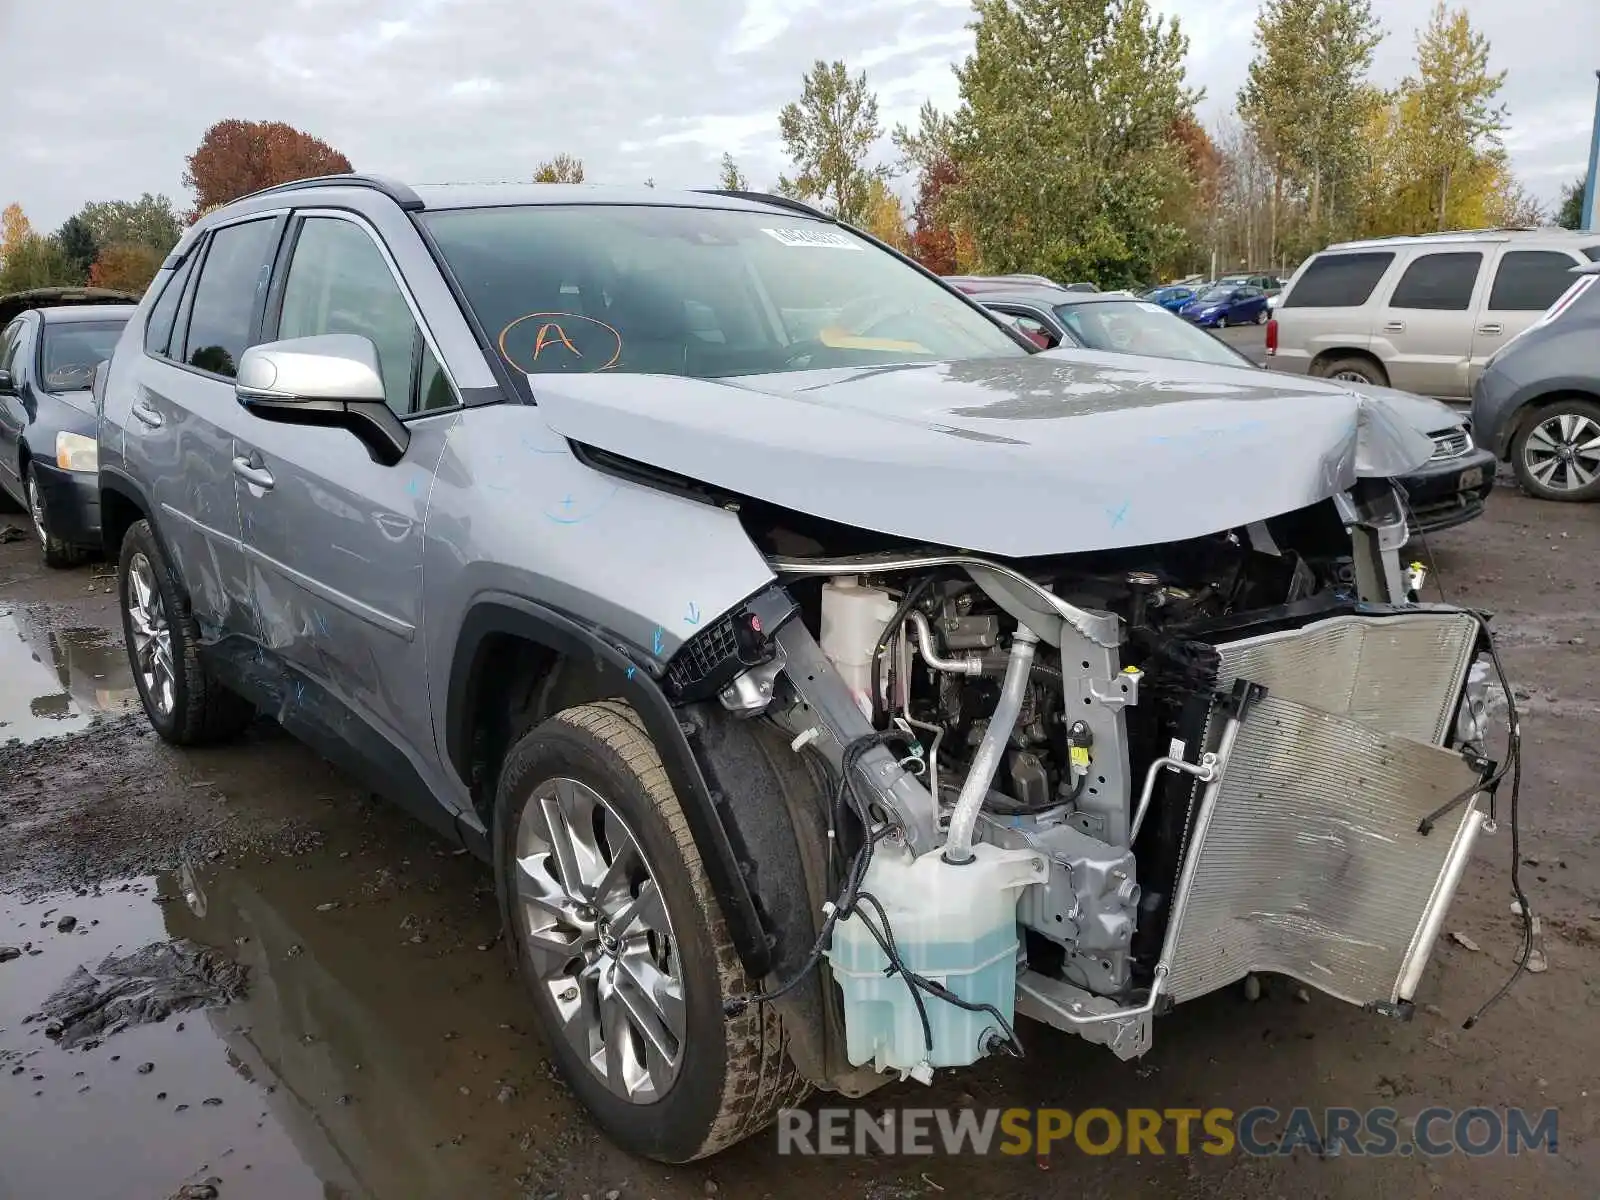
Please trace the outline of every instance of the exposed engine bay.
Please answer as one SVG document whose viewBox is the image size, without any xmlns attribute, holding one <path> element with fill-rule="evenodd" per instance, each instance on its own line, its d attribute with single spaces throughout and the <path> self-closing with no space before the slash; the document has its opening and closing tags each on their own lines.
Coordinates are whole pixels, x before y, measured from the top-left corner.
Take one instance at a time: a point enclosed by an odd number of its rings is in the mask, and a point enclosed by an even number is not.
<svg viewBox="0 0 1600 1200">
<path fill-rule="evenodd" d="M 1384 483 L 1250 527 L 1178 544 L 1004 564 L 956 552 L 879 550 L 832 556 L 801 532 L 775 527 L 763 531 L 783 600 L 741 620 L 770 634 L 771 654 L 753 654 L 718 693 L 730 712 L 775 719 L 802 752 L 823 752 L 840 781 L 828 819 L 836 892 L 819 944 L 841 993 L 851 1063 L 917 1077 L 1021 1045 L 1011 1024 L 1017 1011 L 1135 1056 L 1148 1050 L 1154 1013 L 1261 971 L 1281 972 L 1373 1011 L 1404 1017 L 1506 765 L 1486 757 L 1485 694 L 1499 663 L 1479 615 L 1419 600 L 1422 576 L 1399 565 L 1405 526 Z"/>
</svg>

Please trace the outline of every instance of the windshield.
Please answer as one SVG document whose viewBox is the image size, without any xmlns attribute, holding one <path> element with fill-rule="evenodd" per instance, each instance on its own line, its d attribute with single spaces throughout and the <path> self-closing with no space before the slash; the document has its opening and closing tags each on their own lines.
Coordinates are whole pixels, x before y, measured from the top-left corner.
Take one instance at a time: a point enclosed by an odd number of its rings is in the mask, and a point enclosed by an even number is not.
<svg viewBox="0 0 1600 1200">
<path fill-rule="evenodd" d="M 834 225 L 790 214 L 658 206 L 528 206 L 435 212 L 422 217 L 482 326 L 514 368 L 535 373 L 593 372 L 670 374 L 710 378 L 834 367 L 1024 355 L 1030 353 L 986 316 L 888 253 Z"/>
<path fill-rule="evenodd" d="M 1141 354 L 1164 358 L 1231 366 L 1248 365 L 1248 360 L 1217 339 L 1156 304 L 1138 301 L 1105 301 L 1099 302 L 1059 305 L 1055 309 L 1058 318 L 1079 342 L 1091 349 Z"/>
<path fill-rule="evenodd" d="M 110 358 L 125 325 L 124 321 L 49 323 L 45 324 L 41 352 L 41 377 L 44 389 L 53 392 L 88 389 L 92 386 L 95 369 L 100 362 Z"/>
<path fill-rule="evenodd" d="M 1211 288 L 1202 293 L 1199 298 L 1203 301 L 1214 302 L 1226 301 L 1232 298 L 1234 290 L 1231 286 Z"/>
</svg>

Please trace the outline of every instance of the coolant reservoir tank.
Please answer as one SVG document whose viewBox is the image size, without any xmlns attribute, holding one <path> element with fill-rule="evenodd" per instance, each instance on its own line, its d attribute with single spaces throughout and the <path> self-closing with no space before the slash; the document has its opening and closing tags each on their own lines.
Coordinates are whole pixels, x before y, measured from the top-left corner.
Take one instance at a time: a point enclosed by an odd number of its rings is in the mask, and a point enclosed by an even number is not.
<svg viewBox="0 0 1600 1200">
<path fill-rule="evenodd" d="M 849 688 L 854 699 L 865 715 L 871 716 L 872 661 L 875 645 L 895 613 L 896 605 L 887 591 L 862 585 L 855 576 L 825 581 L 822 590 L 819 644 Z"/>
<path fill-rule="evenodd" d="M 1023 888 L 1046 881 L 1048 864 L 1038 852 L 974 844 L 974 858 L 960 866 L 945 862 L 939 849 L 914 858 L 903 848 L 876 852 L 860 889 L 881 903 L 900 957 L 908 969 L 947 988 L 969 1002 L 991 1004 L 1010 1025 L 1013 1021 L 1018 959 L 1017 903 Z M 908 981 L 900 973 L 886 974 L 890 960 L 858 914 L 877 920 L 878 913 L 868 901 L 835 927 L 828 955 L 834 976 L 842 991 L 849 1062 L 914 1075 L 926 1081 L 929 1068 L 967 1066 L 985 1055 L 992 1035 L 1005 1036 L 993 1013 L 969 1011 L 924 991 L 921 996 L 931 1032 L 931 1049 Z"/>
</svg>

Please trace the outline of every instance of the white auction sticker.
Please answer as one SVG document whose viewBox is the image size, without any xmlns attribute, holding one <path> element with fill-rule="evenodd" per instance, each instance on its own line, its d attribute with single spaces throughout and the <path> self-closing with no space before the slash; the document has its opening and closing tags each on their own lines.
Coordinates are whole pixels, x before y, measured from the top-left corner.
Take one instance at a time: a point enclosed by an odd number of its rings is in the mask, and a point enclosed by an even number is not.
<svg viewBox="0 0 1600 1200">
<path fill-rule="evenodd" d="M 826 228 L 787 228 L 762 228 L 763 232 L 786 246 L 801 248 L 823 248 L 857 250 L 858 246 L 841 232 Z"/>
</svg>

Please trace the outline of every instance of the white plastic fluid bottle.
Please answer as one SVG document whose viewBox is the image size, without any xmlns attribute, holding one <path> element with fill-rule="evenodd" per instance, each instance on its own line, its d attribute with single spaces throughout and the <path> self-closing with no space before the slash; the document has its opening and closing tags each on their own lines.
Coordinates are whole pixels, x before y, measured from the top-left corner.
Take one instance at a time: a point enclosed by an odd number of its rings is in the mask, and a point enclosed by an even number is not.
<svg viewBox="0 0 1600 1200">
<path fill-rule="evenodd" d="M 1017 905 L 1022 888 L 1046 881 L 1049 866 L 1041 854 L 977 843 L 972 860 L 958 865 L 945 862 L 939 849 L 915 858 L 903 846 L 876 851 L 860 891 L 874 897 L 884 910 L 899 958 L 910 971 L 945 987 L 971 1004 L 992 1004 L 1009 1026 L 1014 1020 L 1018 951 Z M 843 995 L 848 1059 L 856 1066 L 872 1063 L 879 1071 L 893 1069 L 926 1081 L 932 1068 L 970 1065 L 986 1054 L 991 1038 L 1005 1034 L 992 1013 L 967 1010 L 923 990 L 920 997 L 929 1023 L 926 1032 L 908 981 L 899 973 L 887 974 L 891 962 L 859 914 L 879 920 L 871 902 L 857 902 L 855 913 L 836 924 L 827 956 Z"/>
<path fill-rule="evenodd" d="M 887 591 L 862 585 L 857 577 L 843 577 L 825 582 L 822 591 L 819 644 L 849 688 L 854 699 L 865 715 L 872 716 L 872 663 L 874 648 L 894 614 L 897 606 Z"/>
</svg>

